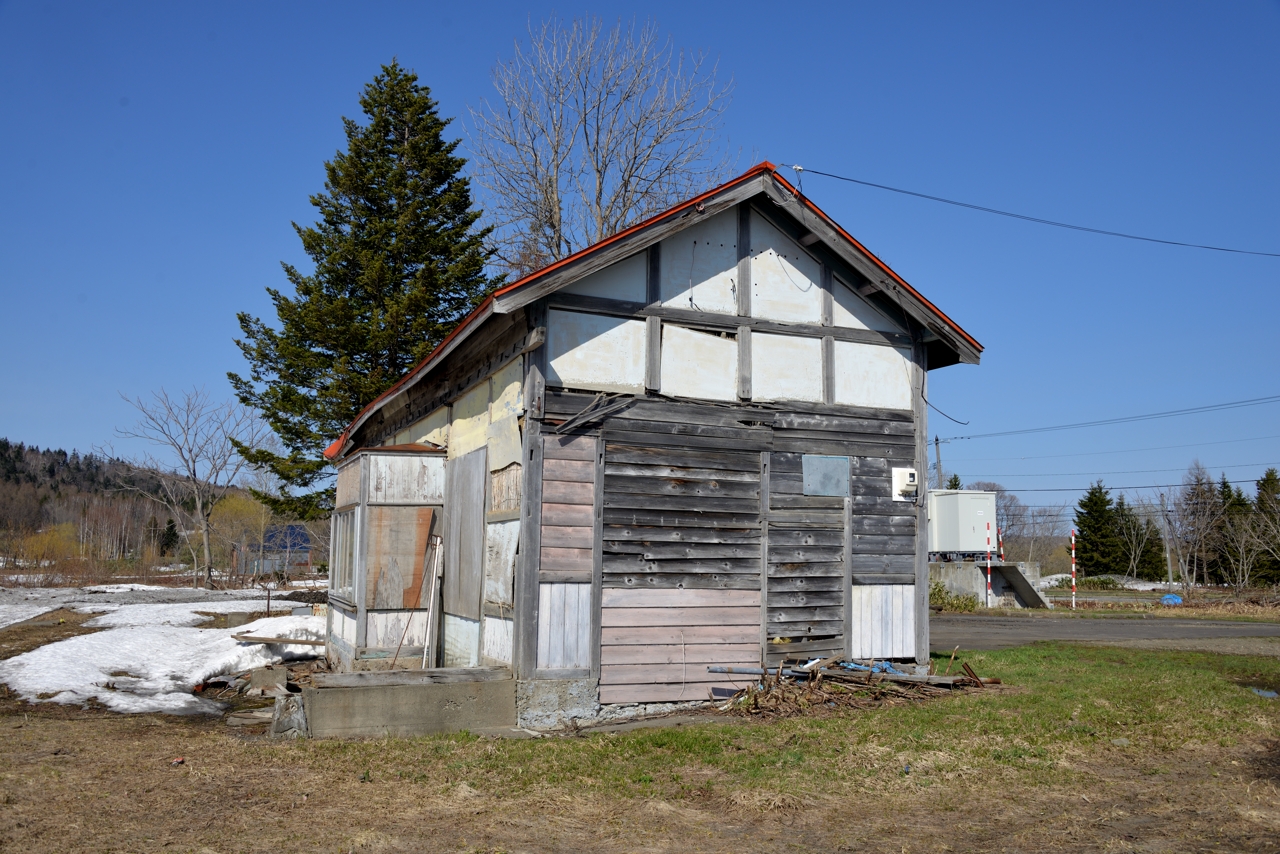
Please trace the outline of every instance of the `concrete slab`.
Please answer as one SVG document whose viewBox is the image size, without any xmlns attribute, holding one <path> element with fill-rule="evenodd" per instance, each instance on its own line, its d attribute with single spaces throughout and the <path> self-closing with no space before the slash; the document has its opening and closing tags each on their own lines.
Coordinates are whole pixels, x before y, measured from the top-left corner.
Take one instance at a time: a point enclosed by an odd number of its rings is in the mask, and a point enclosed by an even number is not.
<svg viewBox="0 0 1280 854">
<path fill-rule="evenodd" d="M 313 737 L 370 737 L 393 736 L 408 737 L 438 733 L 514 727 L 516 723 L 515 680 L 504 680 L 333 688 L 304 688 L 303 698 L 308 729 Z"/>
</svg>

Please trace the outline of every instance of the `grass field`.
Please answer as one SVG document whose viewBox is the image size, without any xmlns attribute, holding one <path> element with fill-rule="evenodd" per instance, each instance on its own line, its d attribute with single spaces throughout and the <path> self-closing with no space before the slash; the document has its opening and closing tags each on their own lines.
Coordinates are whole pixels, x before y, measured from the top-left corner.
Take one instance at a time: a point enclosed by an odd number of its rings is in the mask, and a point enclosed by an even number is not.
<svg viewBox="0 0 1280 854">
<path fill-rule="evenodd" d="M 457 736 L 416 739 L 274 742 L 247 736 L 212 721 L 117 715 L 6 700 L 0 707 L 0 849 L 31 852 L 80 850 L 165 851 L 669 851 L 1267 850 L 1280 831 L 1279 702 L 1258 697 L 1247 686 L 1280 688 L 1280 660 L 1266 658 L 1042 644 L 964 656 L 981 674 L 1000 676 L 1008 687 L 914 705 L 768 721 L 733 719 L 677 728 L 518 741 Z"/>
</svg>

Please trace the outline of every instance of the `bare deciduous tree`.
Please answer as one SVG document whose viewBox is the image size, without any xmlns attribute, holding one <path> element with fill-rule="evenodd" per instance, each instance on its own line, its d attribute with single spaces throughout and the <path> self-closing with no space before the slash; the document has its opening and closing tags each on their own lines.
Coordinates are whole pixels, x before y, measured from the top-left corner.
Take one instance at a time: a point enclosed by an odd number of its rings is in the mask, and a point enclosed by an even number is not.
<svg viewBox="0 0 1280 854">
<path fill-rule="evenodd" d="M 520 276 L 592 244 L 707 187 L 725 176 L 730 166 L 727 151 L 716 139 L 732 85 L 718 85 L 715 64 L 701 54 L 687 56 L 660 37 L 655 24 L 619 23 L 607 31 L 599 19 L 590 17 L 564 25 L 554 18 L 529 29 L 529 44 L 516 43 L 514 56 L 493 69 L 497 100 L 473 110 L 472 150 L 486 215 L 494 227 L 498 260 L 511 275 Z"/>
<path fill-rule="evenodd" d="M 1198 460 L 1193 462 L 1184 476 L 1182 485 L 1171 501 L 1163 509 L 1169 546 L 1176 560 L 1182 584 L 1188 592 L 1196 584 L 1200 569 L 1206 565 L 1208 555 L 1218 534 L 1218 525 L 1223 509 L 1215 484 L 1202 464 Z"/>
<path fill-rule="evenodd" d="M 267 432 L 266 426 L 254 412 L 235 402 L 214 403 L 204 389 L 193 389 L 173 396 L 162 389 L 148 400 L 124 398 L 140 413 L 140 419 L 131 429 L 117 430 L 119 438 L 142 440 L 160 449 L 164 457 L 148 453 L 133 461 L 133 465 L 151 470 L 159 475 L 160 488 L 157 493 L 145 493 L 162 504 L 177 518 L 190 517 L 200 537 L 199 552 L 190 542 L 197 578 L 203 568 L 206 586 L 213 586 L 210 517 L 216 504 L 226 495 L 246 468 L 246 464 L 233 445 L 233 439 L 250 448 L 257 447 Z"/>
<path fill-rule="evenodd" d="M 1255 566 L 1267 549 L 1266 535 L 1258 513 L 1251 509 L 1245 512 L 1227 513 L 1222 522 L 1220 533 L 1223 548 L 1219 552 L 1229 573 L 1228 581 L 1239 591 L 1249 586 Z"/>
<path fill-rule="evenodd" d="M 1116 531 L 1127 566 L 1125 576 L 1136 578 L 1141 561 L 1154 532 L 1153 520 L 1158 512 L 1149 500 L 1140 497 L 1127 504 L 1117 506 L 1116 521 Z"/>
</svg>

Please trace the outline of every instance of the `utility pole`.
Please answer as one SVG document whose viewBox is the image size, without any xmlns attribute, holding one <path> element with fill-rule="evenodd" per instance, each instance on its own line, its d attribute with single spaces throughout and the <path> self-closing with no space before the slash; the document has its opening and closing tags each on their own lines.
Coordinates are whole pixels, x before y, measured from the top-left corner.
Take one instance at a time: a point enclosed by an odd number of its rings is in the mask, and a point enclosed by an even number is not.
<svg viewBox="0 0 1280 854">
<path fill-rule="evenodd" d="M 940 450 L 940 438 L 935 433 L 935 455 L 937 470 L 937 489 L 942 490 L 945 485 L 943 478 L 943 471 Z"/>
</svg>

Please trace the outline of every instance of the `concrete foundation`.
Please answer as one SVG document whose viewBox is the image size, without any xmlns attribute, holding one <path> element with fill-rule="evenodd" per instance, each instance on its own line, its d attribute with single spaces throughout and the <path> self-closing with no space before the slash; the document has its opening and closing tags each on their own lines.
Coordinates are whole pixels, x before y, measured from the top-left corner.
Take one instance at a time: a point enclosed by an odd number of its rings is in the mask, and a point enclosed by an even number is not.
<svg viewBox="0 0 1280 854">
<path fill-rule="evenodd" d="M 475 731 L 493 728 L 514 727 L 516 723 L 516 688 L 514 679 L 350 687 L 304 688 L 305 725 L 312 737 L 350 737 L 412 736 L 466 730 Z"/>
<path fill-rule="evenodd" d="M 1040 575 L 1040 563 L 1026 562 L 998 564 L 993 561 L 991 575 L 992 607 L 1043 608 L 1051 606 L 1038 590 Z M 986 601 L 986 562 L 930 562 L 930 582 L 943 584 L 953 595 L 973 595 L 984 605 Z"/>
<path fill-rule="evenodd" d="M 566 680 L 524 680 L 517 684 L 516 704 L 520 726 L 537 730 L 561 728 L 572 720 L 594 720 L 601 708 L 598 702 L 598 681 L 590 679 L 570 679 Z"/>
</svg>

